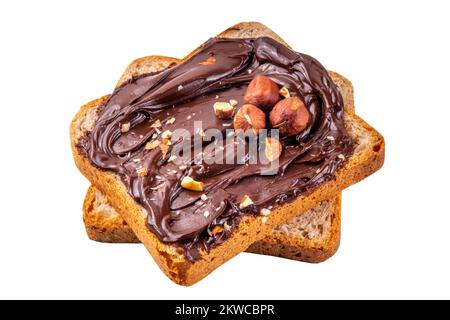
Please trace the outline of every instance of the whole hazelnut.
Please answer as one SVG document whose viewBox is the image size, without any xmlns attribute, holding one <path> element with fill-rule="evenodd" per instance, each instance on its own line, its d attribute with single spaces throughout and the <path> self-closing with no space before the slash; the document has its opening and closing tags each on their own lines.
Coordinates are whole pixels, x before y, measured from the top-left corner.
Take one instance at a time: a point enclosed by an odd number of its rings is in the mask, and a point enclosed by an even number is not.
<svg viewBox="0 0 450 320">
<path fill-rule="evenodd" d="M 254 77 L 247 88 L 244 98 L 244 102 L 255 105 L 262 109 L 263 111 L 268 112 L 271 110 L 280 99 L 279 94 L 279 89 L 276 83 L 267 77 L 263 75 L 258 75 Z"/>
<path fill-rule="evenodd" d="M 235 130 L 239 130 L 246 131 L 253 128 L 254 133 L 258 133 L 262 129 L 266 127 L 265 113 L 257 107 L 251 104 L 244 104 L 238 111 L 235 116 L 233 121 L 233 125 Z"/>
<path fill-rule="evenodd" d="M 303 102 L 297 97 L 291 97 L 282 100 L 275 105 L 269 116 L 272 127 L 279 129 L 280 133 L 284 135 L 291 136 L 296 135 L 301 132 L 306 128 L 309 121 L 310 115 Z"/>
</svg>

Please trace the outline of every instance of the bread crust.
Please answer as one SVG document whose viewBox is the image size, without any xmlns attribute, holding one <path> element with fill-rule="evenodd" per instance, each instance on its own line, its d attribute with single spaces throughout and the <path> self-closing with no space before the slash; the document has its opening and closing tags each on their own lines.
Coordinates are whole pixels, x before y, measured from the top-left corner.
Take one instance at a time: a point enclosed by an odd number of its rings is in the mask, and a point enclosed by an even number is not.
<svg viewBox="0 0 450 320">
<path fill-rule="evenodd" d="M 105 101 L 106 97 L 102 97 L 87 104 L 82 107 L 73 120 L 70 129 L 71 143 L 76 165 L 92 184 L 110 199 L 112 206 L 119 212 L 151 254 L 163 272 L 176 283 L 182 285 L 192 285 L 203 278 L 215 269 L 239 253 L 246 250 L 251 244 L 268 236 L 275 227 L 288 221 L 300 212 L 304 212 L 324 200 L 331 198 L 345 188 L 361 180 L 379 169 L 384 161 L 384 139 L 378 132 L 353 113 L 351 109 L 346 109 L 344 114 L 345 124 L 349 133 L 359 145 L 352 156 L 348 159 L 343 167 L 336 172 L 335 179 L 323 184 L 307 195 L 302 195 L 292 202 L 278 207 L 273 210 L 266 223 L 262 223 L 260 217 L 245 216 L 241 219 L 239 226 L 225 243 L 211 249 L 209 252 L 201 251 L 201 258 L 193 262 L 188 261 L 178 246 L 161 242 L 147 227 L 145 213 L 142 207 L 138 206 L 129 194 L 118 176 L 112 173 L 101 170 L 93 166 L 87 158 L 80 154 L 77 145 L 79 140 L 87 131 L 92 130 L 97 108 Z M 219 35 L 223 37 L 246 37 L 249 32 L 253 36 L 270 36 L 274 33 L 260 23 L 244 23 L 236 25 Z M 168 62 L 153 56 L 151 60 L 160 67 L 169 66 Z M 353 105 L 353 101 L 343 91 L 344 106 Z M 347 82 L 337 74 L 332 74 L 334 81 Z"/>
<path fill-rule="evenodd" d="M 247 252 L 273 256 L 295 260 L 312 263 L 319 263 L 328 259 L 334 255 L 338 249 L 340 244 L 341 226 L 341 194 L 333 199 L 329 200 L 331 207 L 330 217 L 331 221 L 331 228 L 320 240 L 308 239 L 297 237 L 287 233 L 274 232 L 269 236 L 251 245 L 247 250 Z"/>
<path fill-rule="evenodd" d="M 330 205 L 325 207 L 320 205 L 312 209 L 311 212 L 304 214 L 308 217 L 307 224 L 314 224 L 313 219 L 315 215 L 321 214 L 326 216 L 326 219 L 330 219 L 329 228 L 324 228 L 320 234 L 312 238 L 310 235 L 302 236 L 287 232 L 278 232 L 275 230 L 267 237 L 251 245 L 246 252 L 269 255 L 300 261 L 316 263 L 324 261 L 333 255 L 337 250 L 339 246 L 340 235 L 341 195 L 339 195 L 334 198 L 327 201 Z M 133 231 L 112 206 L 110 205 L 108 199 L 101 193 L 92 186 L 88 189 L 83 206 L 83 218 L 87 234 L 90 239 L 94 241 L 108 243 L 141 243 Z M 293 228 L 297 230 L 302 230 L 305 226 L 305 222 L 299 223 L 293 219 L 283 226 L 287 228 Z"/>
</svg>

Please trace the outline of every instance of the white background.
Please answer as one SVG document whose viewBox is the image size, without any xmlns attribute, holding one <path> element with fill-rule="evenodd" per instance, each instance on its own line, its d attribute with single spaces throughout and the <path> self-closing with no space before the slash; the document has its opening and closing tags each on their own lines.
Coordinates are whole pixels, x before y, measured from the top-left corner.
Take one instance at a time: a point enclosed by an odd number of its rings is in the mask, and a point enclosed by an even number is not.
<svg viewBox="0 0 450 320">
<path fill-rule="evenodd" d="M 0 298 L 233 298 L 237 299 L 360 298 L 450 298 L 449 202 L 450 92 L 449 6 L 447 1 L 339 1 L 182 1 L 178 2 L 166 1 L 27 1 L 2 1 L 0 5 L 0 138 L 0 224 Z M 88 183 L 74 165 L 69 144 L 68 124 L 81 105 L 110 92 L 127 64 L 135 58 L 152 54 L 182 57 L 210 37 L 238 22 L 252 20 L 263 22 L 279 34 L 297 50 L 316 56 L 328 69 L 338 71 L 354 83 L 357 112 L 384 135 L 387 142 L 385 165 L 379 172 L 344 192 L 342 212 L 343 218 L 341 247 L 337 254 L 327 262 L 315 265 L 257 255 L 241 254 L 192 288 L 176 286 L 162 274 L 142 245 L 101 245 L 87 240 L 81 218 L 81 206 Z"/>
</svg>

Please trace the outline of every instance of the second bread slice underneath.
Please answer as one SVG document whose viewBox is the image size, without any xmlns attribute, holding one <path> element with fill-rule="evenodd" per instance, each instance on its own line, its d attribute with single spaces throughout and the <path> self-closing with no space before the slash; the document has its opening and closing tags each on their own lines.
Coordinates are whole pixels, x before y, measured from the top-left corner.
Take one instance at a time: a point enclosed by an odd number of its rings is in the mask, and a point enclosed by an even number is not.
<svg viewBox="0 0 450 320">
<path fill-rule="evenodd" d="M 323 201 L 314 208 L 293 218 L 287 223 L 281 225 L 274 229 L 271 235 L 255 243 L 248 248 L 247 252 L 274 256 L 314 263 L 322 262 L 334 255 L 339 246 L 340 236 L 341 194 L 330 200 Z M 107 198 L 102 193 L 91 186 L 87 193 L 83 208 L 83 217 L 88 237 L 94 241 L 110 243 L 136 243 L 140 242 L 132 230 L 110 204 Z"/>
</svg>

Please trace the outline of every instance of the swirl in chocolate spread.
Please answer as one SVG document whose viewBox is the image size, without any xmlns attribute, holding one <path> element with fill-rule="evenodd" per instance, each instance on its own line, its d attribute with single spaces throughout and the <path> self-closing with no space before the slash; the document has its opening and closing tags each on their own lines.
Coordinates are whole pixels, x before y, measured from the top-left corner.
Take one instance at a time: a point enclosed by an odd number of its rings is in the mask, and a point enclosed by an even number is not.
<svg viewBox="0 0 450 320">
<path fill-rule="evenodd" d="M 184 247 L 188 258 L 195 259 L 199 248 L 208 249 L 223 242 L 237 225 L 241 216 L 290 201 L 331 179 L 353 149 L 353 143 L 345 129 L 343 121 L 343 99 L 323 66 L 312 57 L 293 51 L 272 39 L 264 37 L 253 39 L 224 39 L 214 38 L 205 43 L 197 53 L 179 65 L 157 73 L 143 75 L 131 80 L 115 90 L 99 111 L 99 116 L 94 129 L 81 145 L 89 159 L 98 167 L 119 174 L 126 185 L 131 196 L 147 210 L 147 226 L 164 242 L 178 243 Z M 276 176 L 262 176 L 265 166 L 261 164 L 212 164 L 188 162 L 182 165 L 166 161 L 167 157 L 159 147 L 148 150 L 145 146 L 153 138 L 165 130 L 186 129 L 194 137 L 194 121 L 202 121 L 203 129 L 217 128 L 223 132 L 230 127 L 232 120 L 223 120 L 214 115 L 213 104 L 217 101 L 237 100 L 240 107 L 243 103 L 243 96 L 250 81 L 256 74 L 264 74 L 280 86 L 285 86 L 293 96 L 298 96 L 305 104 L 310 114 L 310 120 L 307 128 L 297 136 L 281 138 L 283 149 Z M 180 181 L 186 175 L 206 184 L 203 192 L 188 191 L 180 187 Z M 250 196 L 255 204 L 244 211 L 239 209 L 239 202 L 244 194 Z M 212 64 L 202 63 L 212 57 L 216 60 Z M 219 225 L 221 232 L 216 235 L 213 230 Z M 162 126 L 158 129 L 154 124 L 158 119 Z M 145 170 L 145 175 L 139 174 L 140 169 Z"/>
</svg>

